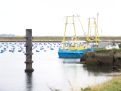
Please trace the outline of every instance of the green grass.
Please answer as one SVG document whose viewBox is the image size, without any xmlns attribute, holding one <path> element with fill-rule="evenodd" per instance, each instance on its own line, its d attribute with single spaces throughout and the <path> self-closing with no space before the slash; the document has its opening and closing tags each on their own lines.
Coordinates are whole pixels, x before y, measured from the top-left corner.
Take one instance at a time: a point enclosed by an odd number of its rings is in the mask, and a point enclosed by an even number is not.
<svg viewBox="0 0 121 91">
<path fill-rule="evenodd" d="M 96 85 L 91 87 L 82 88 L 78 91 L 121 91 L 121 76 L 117 76 L 119 77 L 114 77 L 110 80 L 103 83 L 99 84 Z M 52 89 L 52 88 L 49 90 L 54 91 L 61 91 L 63 90 L 56 89 Z M 74 88 L 70 91 L 76 91 L 78 90 L 74 90 Z"/>
<path fill-rule="evenodd" d="M 121 91 L 121 76 L 119 77 L 114 77 L 113 79 L 101 84 L 97 85 L 93 87 L 89 87 L 79 90 L 82 91 Z"/>
</svg>

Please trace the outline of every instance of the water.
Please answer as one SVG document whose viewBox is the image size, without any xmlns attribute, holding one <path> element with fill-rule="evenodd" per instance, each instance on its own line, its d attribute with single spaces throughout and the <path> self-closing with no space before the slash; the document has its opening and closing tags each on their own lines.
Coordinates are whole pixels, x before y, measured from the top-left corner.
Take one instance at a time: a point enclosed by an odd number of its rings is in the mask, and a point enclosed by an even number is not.
<svg viewBox="0 0 121 91">
<path fill-rule="evenodd" d="M 58 48 L 60 45 L 60 43 L 33 43 L 33 65 L 34 71 L 32 74 L 28 74 L 24 72 L 25 68 L 25 54 L 24 56 L 25 50 L 24 43 L 22 42 L 13 43 L 11 42 L 1 42 L 0 45 L 0 91 L 51 91 L 51 88 L 55 89 L 59 89 L 62 91 L 69 91 L 72 89 L 80 89 L 81 87 L 85 87 L 96 84 L 100 83 L 107 80 L 111 78 L 111 77 L 106 74 L 110 73 L 112 72 L 108 69 L 106 72 L 106 68 L 102 70 L 94 70 L 98 68 L 87 67 L 82 64 L 79 63 L 79 59 L 59 59 L 57 54 Z"/>
</svg>

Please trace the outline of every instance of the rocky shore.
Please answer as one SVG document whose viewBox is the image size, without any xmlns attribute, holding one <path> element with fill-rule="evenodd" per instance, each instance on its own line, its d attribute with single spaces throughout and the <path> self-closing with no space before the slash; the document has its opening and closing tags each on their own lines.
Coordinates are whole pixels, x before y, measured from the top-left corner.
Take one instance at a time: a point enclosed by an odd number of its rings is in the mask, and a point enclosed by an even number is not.
<svg viewBox="0 0 121 91">
<path fill-rule="evenodd" d="M 121 68 L 121 49 L 116 50 L 118 49 L 113 49 L 111 50 L 97 50 L 93 52 L 89 52 L 84 54 L 84 57 L 80 59 L 80 61 L 87 65 L 101 65 L 112 66 L 113 69 L 116 70 L 114 69 L 118 70 L 116 69 Z"/>
</svg>

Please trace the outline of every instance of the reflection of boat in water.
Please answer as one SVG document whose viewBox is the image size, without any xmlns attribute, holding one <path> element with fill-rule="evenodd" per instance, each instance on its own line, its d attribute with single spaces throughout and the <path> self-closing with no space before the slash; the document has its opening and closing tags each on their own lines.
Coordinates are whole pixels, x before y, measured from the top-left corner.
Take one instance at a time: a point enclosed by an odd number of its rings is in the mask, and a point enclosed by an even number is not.
<svg viewBox="0 0 121 91">
<path fill-rule="evenodd" d="M 65 28 L 63 40 L 61 46 L 58 51 L 58 54 L 60 58 L 79 58 L 83 57 L 84 53 L 87 52 L 91 51 L 94 49 L 90 47 L 89 49 L 89 47 L 86 42 L 87 41 L 77 41 L 76 33 L 75 28 L 74 20 L 74 16 L 72 16 L 72 18 L 73 24 L 72 22 L 74 29 L 74 35 L 71 40 L 66 41 L 65 32 L 66 34 L 66 29 L 68 22 L 68 17 L 67 15 L 66 20 Z"/>
</svg>

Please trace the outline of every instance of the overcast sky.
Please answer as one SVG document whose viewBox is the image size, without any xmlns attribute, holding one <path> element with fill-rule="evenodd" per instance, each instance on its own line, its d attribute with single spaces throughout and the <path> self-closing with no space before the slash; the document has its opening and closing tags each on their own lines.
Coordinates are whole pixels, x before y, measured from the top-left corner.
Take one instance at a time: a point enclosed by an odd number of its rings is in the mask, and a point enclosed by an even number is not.
<svg viewBox="0 0 121 91">
<path fill-rule="evenodd" d="M 60 35 L 58 36 L 63 36 L 64 30 L 65 20 L 65 16 L 80 15 L 80 18 L 84 28 L 85 32 L 87 32 L 88 26 L 88 18 L 91 17 L 96 17 L 97 13 L 99 13 L 99 22 L 98 27 L 99 25 L 99 31 L 100 35 L 104 35 L 109 36 L 109 35 L 116 36 L 121 36 L 121 0 L 0 0 L 0 34 L 10 34 L 21 35 L 25 35 L 25 29 L 30 28 L 33 30 L 33 35 L 36 36 L 42 36 L 46 35 L 51 36 Z M 77 34 L 81 33 L 82 35 L 82 30 L 80 30 L 80 33 L 78 30 Z"/>
</svg>

